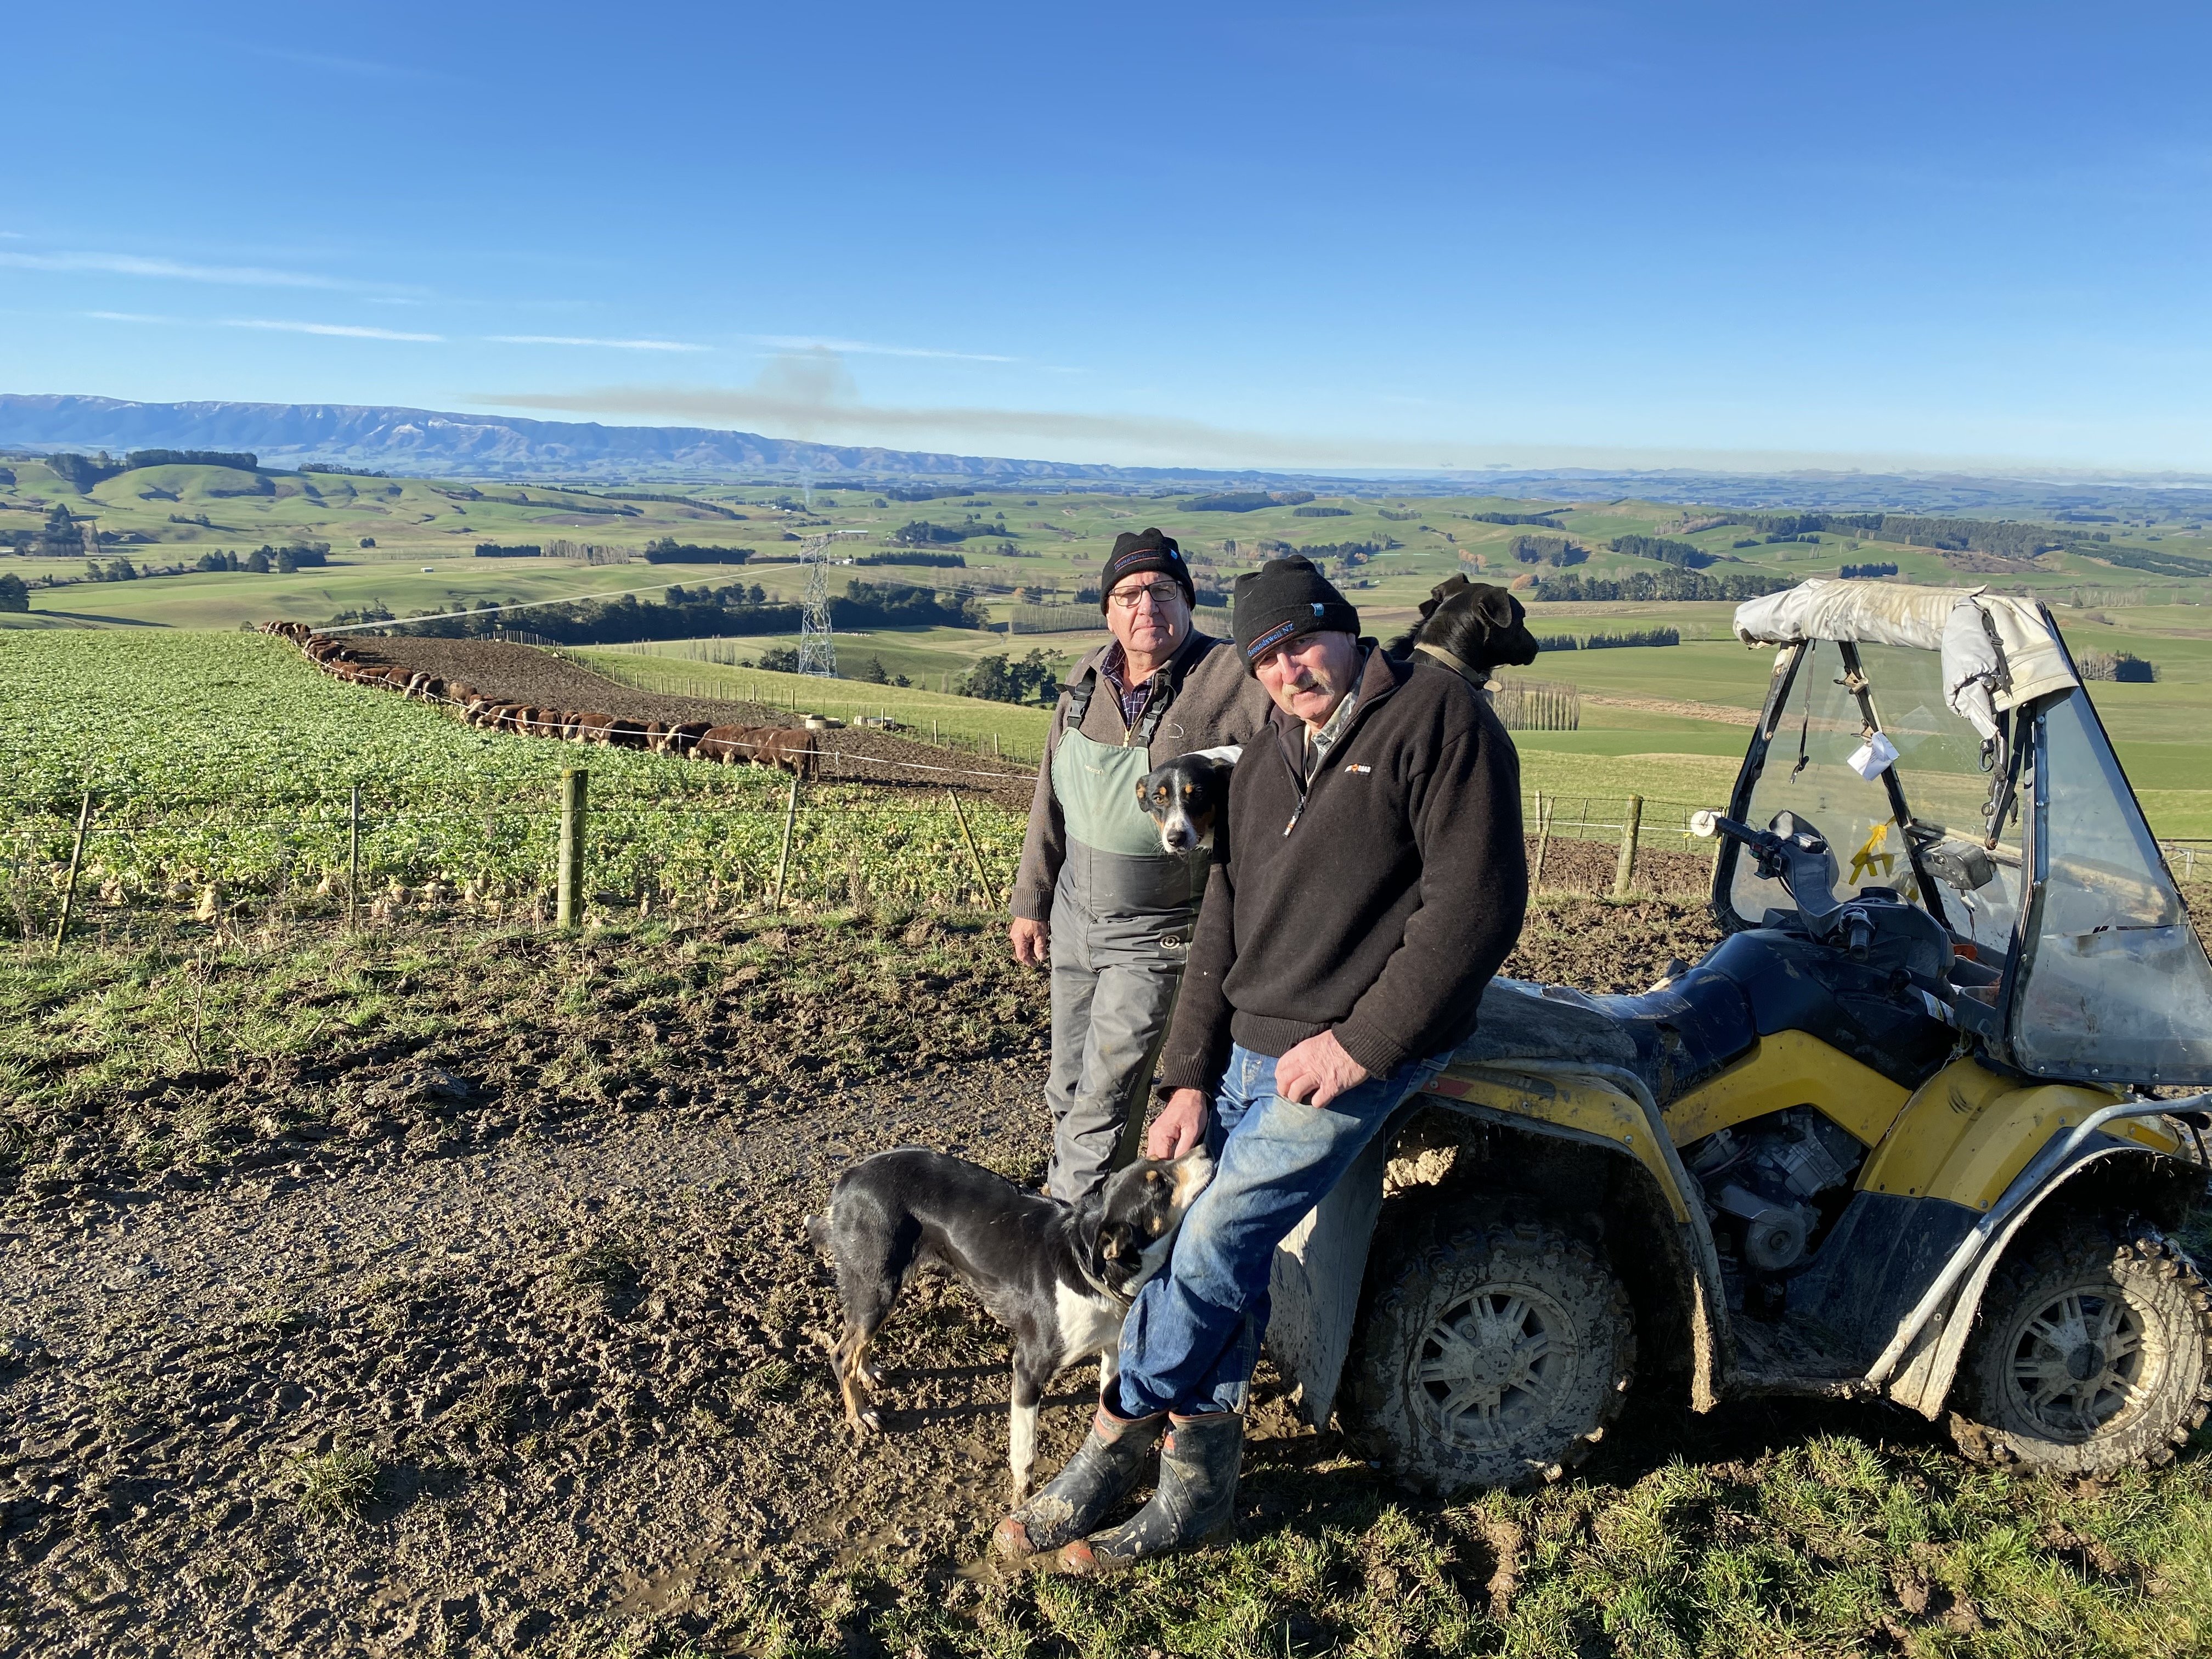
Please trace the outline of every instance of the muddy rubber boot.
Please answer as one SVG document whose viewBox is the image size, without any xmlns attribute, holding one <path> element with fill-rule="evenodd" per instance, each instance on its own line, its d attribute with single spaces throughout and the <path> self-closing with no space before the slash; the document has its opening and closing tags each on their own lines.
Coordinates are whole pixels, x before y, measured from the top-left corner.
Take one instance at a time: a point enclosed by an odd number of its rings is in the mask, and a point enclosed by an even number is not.
<svg viewBox="0 0 2212 1659">
<path fill-rule="evenodd" d="M 1002 1559 L 1018 1560 L 1053 1551 L 1087 1533 L 1136 1485 L 1159 1443 L 1169 1419 L 1164 1412 L 1134 1419 L 1121 1419 L 1102 1405 L 1097 1409 L 1090 1435 L 1058 1476 L 997 1524 L 992 1537 L 992 1550 Z"/>
<path fill-rule="evenodd" d="M 1172 1417 L 1162 1450 L 1158 1489 L 1147 1506 L 1118 1528 L 1068 1544 L 1060 1553 L 1061 1571 L 1085 1577 L 1112 1571 L 1146 1559 L 1201 1542 L 1226 1531 L 1233 1520 L 1244 1434 L 1242 1413 L 1224 1412 Z"/>
</svg>

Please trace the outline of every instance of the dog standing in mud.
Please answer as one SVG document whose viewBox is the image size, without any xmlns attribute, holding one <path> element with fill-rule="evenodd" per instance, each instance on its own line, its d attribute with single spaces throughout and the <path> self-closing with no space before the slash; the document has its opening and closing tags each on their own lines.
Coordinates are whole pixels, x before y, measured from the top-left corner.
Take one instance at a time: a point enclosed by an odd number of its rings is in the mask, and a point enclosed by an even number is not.
<svg viewBox="0 0 2212 1659">
<path fill-rule="evenodd" d="M 1064 1367 L 1095 1354 L 1101 1357 L 1102 1387 L 1115 1375 L 1121 1322 L 1136 1290 L 1166 1264 L 1177 1226 L 1213 1172 L 1202 1148 L 1173 1160 L 1142 1160 L 1117 1171 L 1099 1192 L 1073 1205 L 1030 1192 L 973 1163 L 924 1148 L 905 1147 L 875 1154 L 847 1170 L 834 1185 L 827 1213 L 807 1219 L 810 1234 L 834 1262 L 846 1325 L 832 1358 L 848 1423 L 857 1434 L 881 1431 L 868 1389 L 880 1381 L 868 1358 L 877 1332 L 920 1266 L 935 1262 L 960 1278 L 1013 1337 L 1012 1392 L 1008 1458 L 1018 1503 L 1027 1494 L 1034 1462 L 1038 1403 L 1051 1378 Z"/>
</svg>

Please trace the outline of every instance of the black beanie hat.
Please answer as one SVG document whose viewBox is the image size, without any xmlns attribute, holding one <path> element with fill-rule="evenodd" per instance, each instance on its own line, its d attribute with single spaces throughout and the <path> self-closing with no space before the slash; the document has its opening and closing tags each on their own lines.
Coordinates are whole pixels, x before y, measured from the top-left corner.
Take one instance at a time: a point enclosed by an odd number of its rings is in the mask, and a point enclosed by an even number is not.
<svg viewBox="0 0 2212 1659">
<path fill-rule="evenodd" d="M 1194 586 L 1176 541 L 1157 528 L 1147 528 L 1140 532 L 1123 532 L 1117 537 L 1103 570 L 1100 588 L 1100 607 L 1103 612 L 1116 584 L 1133 573 L 1158 570 L 1168 574 L 1177 581 L 1188 605 L 1196 605 Z"/>
<path fill-rule="evenodd" d="M 1291 639 L 1314 632 L 1334 631 L 1358 635 L 1358 613 L 1308 558 L 1295 555 L 1274 560 L 1237 579 L 1231 631 L 1248 670 L 1261 654 Z"/>
</svg>

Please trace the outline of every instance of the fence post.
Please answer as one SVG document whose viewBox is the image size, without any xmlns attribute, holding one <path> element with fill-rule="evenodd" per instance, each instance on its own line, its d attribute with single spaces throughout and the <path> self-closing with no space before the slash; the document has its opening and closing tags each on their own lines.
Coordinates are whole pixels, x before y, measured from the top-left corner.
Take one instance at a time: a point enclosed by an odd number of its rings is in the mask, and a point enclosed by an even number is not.
<svg viewBox="0 0 2212 1659">
<path fill-rule="evenodd" d="M 360 880 L 361 792 L 359 786 L 353 786 L 349 793 L 349 878 L 347 889 L 347 929 L 349 933 L 357 931 L 357 904 Z"/>
<path fill-rule="evenodd" d="M 994 887 L 986 872 L 977 844 L 974 838 L 957 791 L 948 790 L 948 798 L 952 805 L 973 863 L 984 898 L 990 908 L 996 908 L 999 903 Z"/>
<path fill-rule="evenodd" d="M 52 951 L 58 954 L 72 918 L 75 897 L 91 810 L 92 795 L 88 787 L 83 794 L 75 834 L 61 913 L 52 941 Z"/>
<path fill-rule="evenodd" d="M 587 771 L 584 768 L 564 769 L 562 775 L 562 810 L 556 862 L 556 926 L 564 930 L 576 926 L 583 902 L 584 848 L 587 802 Z"/>
<path fill-rule="evenodd" d="M 1628 806 L 1612 896 L 1616 900 L 1625 900 L 1629 895 L 1639 835 L 1644 799 L 1640 794 L 1632 794 L 1628 799 Z"/>
<path fill-rule="evenodd" d="M 791 781 L 775 883 L 775 890 L 770 906 L 771 909 L 781 909 L 783 902 L 786 878 L 793 839 L 799 785 L 799 776 L 795 771 Z"/>
<path fill-rule="evenodd" d="M 1540 790 L 1534 793 L 1538 829 L 1536 851 L 1530 878 L 1530 890 L 1532 895 L 1540 890 L 1548 845 L 1552 808 Z"/>
</svg>

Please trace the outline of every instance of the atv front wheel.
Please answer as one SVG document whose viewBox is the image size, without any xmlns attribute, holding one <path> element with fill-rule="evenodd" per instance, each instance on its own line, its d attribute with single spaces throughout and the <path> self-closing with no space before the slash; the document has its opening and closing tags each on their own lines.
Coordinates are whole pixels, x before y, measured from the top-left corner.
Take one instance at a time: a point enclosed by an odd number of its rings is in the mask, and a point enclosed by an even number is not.
<svg viewBox="0 0 2212 1659">
<path fill-rule="evenodd" d="M 2135 1464 L 2163 1464 L 2204 1419 L 2212 1394 L 2212 1299 L 2191 1260 L 2154 1231 L 2081 1221 L 2020 1261 L 2002 1261 L 1983 1299 L 1953 1424 L 1954 1438 L 1969 1455 L 2015 1461 L 2038 1471 L 2100 1477 Z"/>
<path fill-rule="evenodd" d="M 1632 1316 L 1620 1281 L 1594 1249 L 1553 1227 L 1526 1222 L 1456 1228 L 1441 1222 L 1422 1240 L 1378 1262 L 1344 1401 L 1348 1427 L 1394 1476 L 1422 1490 L 1445 1496 L 1470 1487 L 1527 1485 L 1554 1479 L 1590 1449 L 1620 1409 L 1632 1379 L 1636 1351 Z"/>
</svg>

